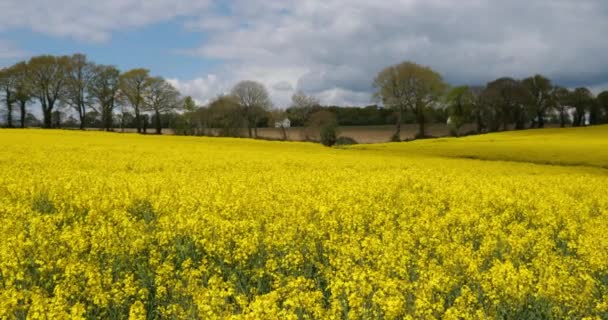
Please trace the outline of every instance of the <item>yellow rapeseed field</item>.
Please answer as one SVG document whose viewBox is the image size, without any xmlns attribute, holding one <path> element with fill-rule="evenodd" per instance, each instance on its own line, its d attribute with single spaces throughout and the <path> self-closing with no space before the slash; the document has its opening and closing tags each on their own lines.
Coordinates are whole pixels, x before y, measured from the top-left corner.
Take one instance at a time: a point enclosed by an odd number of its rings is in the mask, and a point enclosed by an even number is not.
<svg viewBox="0 0 608 320">
<path fill-rule="evenodd" d="M 155 319 L 489 319 L 608 319 L 608 126 L 592 128 L 539 130 L 395 144 L 361 145 L 345 148 L 327 148 L 311 143 L 257 141 L 241 139 L 157 136 L 92 132 L 25 130 L 0 130 L 0 319 Z"/>
</svg>

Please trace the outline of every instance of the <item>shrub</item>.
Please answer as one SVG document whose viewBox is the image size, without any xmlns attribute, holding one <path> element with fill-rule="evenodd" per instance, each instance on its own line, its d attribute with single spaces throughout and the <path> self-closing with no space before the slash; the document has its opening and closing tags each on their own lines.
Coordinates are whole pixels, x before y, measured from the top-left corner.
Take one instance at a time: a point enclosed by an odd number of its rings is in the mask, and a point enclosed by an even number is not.
<svg viewBox="0 0 608 320">
<path fill-rule="evenodd" d="M 147 224 L 149 224 L 156 220 L 156 213 L 152 205 L 148 200 L 144 199 L 143 200 L 135 200 L 127 210 L 131 215 L 137 219 L 143 220 Z"/>
<path fill-rule="evenodd" d="M 350 137 L 345 136 L 342 136 L 338 137 L 335 143 L 335 145 L 350 145 L 357 144 L 357 141 L 354 139 Z"/>
<path fill-rule="evenodd" d="M 336 126 L 332 124 L 328 124 L 320 128 L 320 140 L 322 144 L 326 146 L 330 146 L 334 145 L 337 141 L 337 130 Z"/>
</svg>

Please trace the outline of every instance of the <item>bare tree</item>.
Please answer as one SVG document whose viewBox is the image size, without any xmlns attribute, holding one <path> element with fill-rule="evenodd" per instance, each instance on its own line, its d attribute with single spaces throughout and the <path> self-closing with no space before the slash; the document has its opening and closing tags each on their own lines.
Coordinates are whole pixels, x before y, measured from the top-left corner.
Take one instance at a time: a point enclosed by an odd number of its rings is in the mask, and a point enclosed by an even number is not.
<svg viewBox="0 0 608 320">
<path fill-rule="evenodd" d="M 246 81 L 242 81 L 235 85 L 231 92 L 231 93 L 237 100 L 242 109 L 247 121 L 248 137 L 257 137 L 257 123 L 261 117 L 272 105 L 269 95 L 264 85 L 258 82 L 247 80 Z"/>
<path fill-rule="evenodd" d="M 137 128 L 137 132 L 141 134 L 142 126 L 142 108 L 144 108 L 144 96 L 146 91 L 150 85 L 150 79 L 149 70 L 140 68 L 130 70 L 124 73 L 120 77 L 120 86 L 121 100 L 125 103 L 129 103 L 135 114 L 135 123 Z"/>
<path fill-rule="evenodd" d="M 70 57 L 67 67 L 67 77 L 65 95 L 63 98 L 64 102 L 78 113 L 80 124 L 80 130 L 84 129 L 86 120 L 86 109 L 90 99 L 88 91 L 89 87 L 94 75 L 94 65 L 87 61 L 86 55 L 82 54 L 75 54 Z"/>
<path fill-rule="evenodd" d="M 67 80 L 66 71 L 69 61 L 69 57 L 65 56 L 55 56 L 45 55 L 31 58 L 28 63 L 28 77 L 32 87 L 32 93 L 39 101 L 42 109 L 43 117 L 43 126 L 46 128 L 52 128 L 52 114 L 57 102 L 64 92 Z"/>
<path fill-rule="evenodd" d="M 161 77 L 150 78 L 148 87 L 144 94 L 144 102 L 145 110 L 153 112 L 155 117 L 155 124 L 156 134 L 162 134 L 161 118 L 161 114 L 174 110 L 179 109 L 183 104 L 180 99 L 180 92 L 164 79 Z"/>
<path fill-rule="evenodd" d="M 20 115 L 20 127 L 25 128 L 27 116 L 27 105 L 32 99 L 32 89 L 31 84 L 28 78 L 28 64 L 25 62 L 20 62 L 11 67 L 14 71 L 15 81 L 15 100 L 19 103 Z"/>
<path fill-rule="evenodd" d="M 307 95 L 301 91 L 297 91 L 292 97 L 292 103 L 287 112 L 291 120 L 295 123 L 299 123 L 300 125 L 304 125 L 308 122 L 311 115 L 320 105 L 320 101 L 315 97 L 311 95 Z"/>
<path fill-rule="evenodd" d="M 94 102 L 93 109 L 101 114 L 103 127 L 107 132 L 113 129 L 113 112 L 116 105 L 119 88 L 119 80 L 120 72 L 115 66 L 101 65 L 97 65 L 93 67 L 93 76 L 88 89 Z"/>
<path fill-rule="evenodd" d="M 15 73 L 13 68 L 6 68 L 4 69 L 0 69 L 0 93 L 2 96 L 1 102 L 2 101 L 6 107 L 7 111 L 7 126 L 11 129 L 13 126 L 13 117 L 12 119 L 13 111 L 13 105 L 16 101 L 15 96 L 15 88 L 16 80 Z"/>
</svg>

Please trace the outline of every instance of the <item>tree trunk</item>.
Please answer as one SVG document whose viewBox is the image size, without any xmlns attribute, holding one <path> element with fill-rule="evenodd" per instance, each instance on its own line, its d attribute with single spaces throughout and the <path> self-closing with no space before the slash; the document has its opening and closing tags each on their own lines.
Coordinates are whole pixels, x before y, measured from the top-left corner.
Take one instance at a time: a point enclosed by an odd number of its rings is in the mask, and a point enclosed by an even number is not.
<svg viewBox="0 0 608 320">
<path fill-rule="evenodd" d="M 43 110 L 43 128 L 48 128 L 46 129 L 52 128 L 52 113 L 51 109 L 47 108 Z"/>
<path fill-rule="evenodd" d="M 575 114 L 574 118 L 573 127 L 577 127 L 581 125 L 581 120 L 582 118 L 580 112 L 577 111 Z"/>
<path fill-rule="evenodd" d="M 252 128 L 250 123 L 248 122 L 247 128 L 248 130 L 248 137 L 251 138 L 253 137 Z"/>
<path fill-rule="evenodd" d="M 525 121 L 522 116 L 518 114 L 516 120 L 515 126 L 516 130 L 519 130 L 524 129 L 525 125 Z"/>
<path fill-rule="evenodd" d="M 5 91 L 5 95 L 7 110 L 7 124 L 9 128 L 12 128 L 13 126 L 12 122 L 13 122 L 12 116 L 13 110 L 13 103 L 11 95 L 11 92 L 8 87 Z"/>
<path fill-rule="evenodd" d="M 137 133 L 142 133 L 141 119 L 139 109 L 136 105 L 135 107 L 135 124 L 137 128 Z"/>
<path fill-rule="evenodd" d="M 418 118 L 419 129 L 418 131 L 417 138 L 423 138 L 426 136 L 425 131 L 425 120 L 423 112 L 423 110 L 420 110 L 419 109 L 417 118 Z"/>
<path fill-rule="evenodd" d="M 538 128 L 544 128 L 545 123 L 544 122 L 544 112 L 539 111 L 537 115 L 538 117 Z"/>
<path fill-rule="evenodd" d="M 399 109 L 397 113 L 396 129 L 391 139 L 393 141 L 401 141 L 401 131 L 402 117 L 402 113 L 403 113 L 401 109 Z"/>
<path fill-rule="evenodd" d="M 26 109 L 26 105 L 27 101 L 22 101 L 24 100 L 20 101 L 20 116 L 21 114 L 20 124 L 21 128 L 25 128 Z"/>
<path fill-rule="evenodd" d="M 9 128 L 13 128 L 13 121 L 12 112 L 13 114 L 12 102 L 8 101 L 7 102 L 7 124 Z"/>
<path fill-rule="evenodd" d="M 480 112 L 476 112 L 476 131 L 478 134 L 481 133 L 483 125 L 482 122 L 482 120 Z"/>
<path fill-rule="evenodd" d="M 155 110 L 155 118 L 156 130 L 156 134 L 162 134 L 162 128 L 161 123 L 160 112 L 157 110 Z"/>
<path fill-rule="evenodd" d="M 113 123 L 112 114 L 113 107 L 112 105 L 108 105 L 104 107 L 102 105 L 102 116 L 105 129 L 105 131 L 112 131 L 113 127 Z"/>
<path fill-rule="evenodd" d="M 80 126 L 80 130 L 84 130 L 85 128 L 86 115 L 85 111 L 84 106 L 80 106 L 79 109 Z"/>
</svg>

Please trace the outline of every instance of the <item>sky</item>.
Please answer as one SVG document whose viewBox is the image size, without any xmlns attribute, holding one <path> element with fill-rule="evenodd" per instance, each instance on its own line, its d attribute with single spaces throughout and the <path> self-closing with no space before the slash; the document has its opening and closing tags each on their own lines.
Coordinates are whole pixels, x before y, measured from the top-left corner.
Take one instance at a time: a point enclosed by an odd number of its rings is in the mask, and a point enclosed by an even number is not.
<svg viewBox="0 0 608 320">
<path fill-rule="evenodd" d="M 411 61 L 434 68 L 451 85 L 479 85 L 503 76 L 522 78 L 539 73 L 548 76 L 557 84 L 569 87 L 586 86 L 596 93 L 608 88 L 608 0 L 384 0 L 380 1 L 358 0 L 111 0 L 97 1 L 75 0 L 1 0 L 0 5 L 0 68 L 35 55 L 84 53 L 95 63 L 115 65 L 123 70 L 142 67 L 150 69 L 152 74 L 165 77 L 185 95 L 191 95 L 201 104 L 227 91 L 240 80 L 257 80 L 266 86 L 276 107 L 287 107 L 294 92 L 299 91 L 316 96 L 325 105 L 367 105 L 372 103 L 372 82 L 376 74 L 384 67 L 404 61 Z"/>
</svg>

